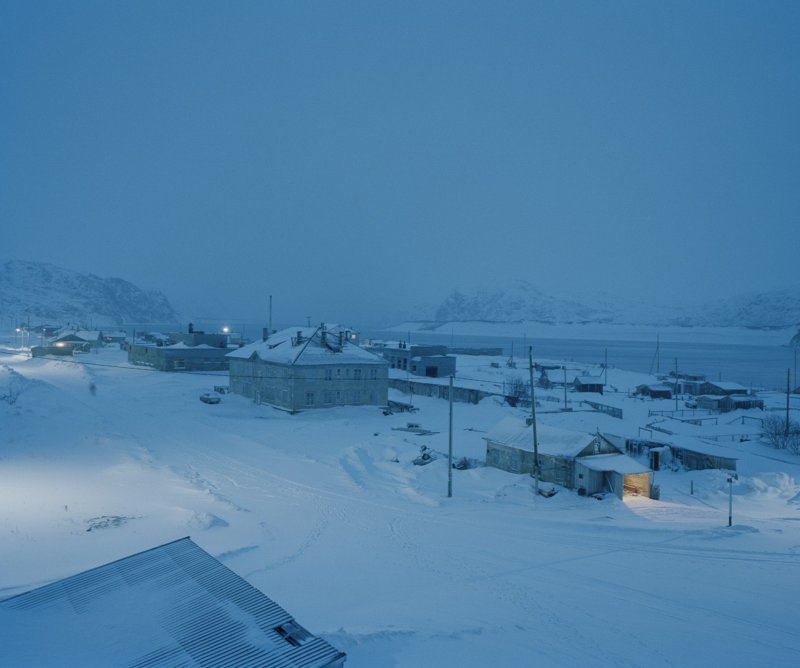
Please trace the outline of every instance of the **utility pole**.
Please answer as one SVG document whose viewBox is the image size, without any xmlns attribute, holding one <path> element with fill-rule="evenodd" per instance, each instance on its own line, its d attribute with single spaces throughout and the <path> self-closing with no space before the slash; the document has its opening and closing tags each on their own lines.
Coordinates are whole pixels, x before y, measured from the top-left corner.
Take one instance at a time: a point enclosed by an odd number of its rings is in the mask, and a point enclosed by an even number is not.
<svg viewBox="0 0 800 668">
<path fill-rule="evenodd" d="M 567 391 L 567 372 L 566 365 L 563 365 L 564 379 L 564 406 L 565 410 L 568 406 Z"/>
<path fill-rule="evenodd" d="M 789 433 L 789 422 L 790 400 L 790 370 L 791 369 L 787 368 L 787 381 L 786 404 L 786 410 L 785 431 L 785 435 L 788 439 Z"/>
<path fill-rule="evenodd" d="M 607 348 L 605 348 L 604 351 L 604 386 L 607 385 L 607 377 L 608 363 L 608 359 Z"/>
<path fill-rule="evenodd" d="M 452 471 L 453 467 L 452 458 L 453 422 L 453 376 L 450 374 L 449 381 L 449 391 L 448 395 L 449 401 L 449 427 L 448 450 L 448 498 L 452 498 Z"/>
<path fill-rule="evenodd" d="M 676 356 L 675 361 L 675 381 L 674 385 L 675 405 L 675 411 L 678 412 L 678 361 Z"/>
<path fill-rule="evenodd" d="M 268 328 L 269 326 L 268 333 L 268 337 L 271 337 L 272 333 L 273 324 L 272 323 L 272 295 L 269 295 L 269 313 Z"/>
<path fill-rule="evenodd" d="M 529 365 L 530 387 L 531 409 L 532 431 L 532 438 L 534 458 L 533 475 L 534 473 L 534 491 L 537 496 L 539 492 L 539 468 L 538 445 L 535 406 L 534 383 L 534 370 L 532 352 L 532 345 L 529 348 Z"/>
<path fill-rule="evenodd" d="M 733 477 L 732 475 L 728 477 L 727 481 L 729 484 L 729 506 L 728 527 L 732 526 L 732 491 Z"/>
</svg>

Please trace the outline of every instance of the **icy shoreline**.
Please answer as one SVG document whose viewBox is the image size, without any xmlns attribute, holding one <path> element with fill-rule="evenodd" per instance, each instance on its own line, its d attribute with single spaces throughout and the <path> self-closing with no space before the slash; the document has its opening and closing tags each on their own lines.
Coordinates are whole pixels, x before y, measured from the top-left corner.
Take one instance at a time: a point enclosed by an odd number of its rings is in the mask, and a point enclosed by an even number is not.
<svg viewBox="0 0 800 668">
<path fill-rule="evenodd" d="M 554 338 L 582 340 L 633 341 L 654 341 L 658 339 L 663 343 L 724 343 L 728 344 L 788 346 L 796 332 L 795 328 L 765 329 L 714 327 L 690 327 L 643 325 L 626 325 L 595 323 L 577 324 L 554 324 L 532 321 L 512 322 L 508 323 L 475 321 L 469 322 L 449 322 L 411 321 L 388 327 L 387 331 L 402 333 L 406 332 L 464 336 Z"/>
</svg>

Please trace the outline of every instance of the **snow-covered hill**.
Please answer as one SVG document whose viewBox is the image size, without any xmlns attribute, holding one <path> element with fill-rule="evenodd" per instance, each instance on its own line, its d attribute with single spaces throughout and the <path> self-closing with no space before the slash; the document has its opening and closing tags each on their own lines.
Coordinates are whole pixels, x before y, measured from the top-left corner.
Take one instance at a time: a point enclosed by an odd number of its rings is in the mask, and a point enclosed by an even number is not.
<svg viewBox="0 0 800 668">
<path fill-rule="evenodd" d="M 599 323 L 717 327 L 735 327 L 781 329 L 800 324 L 800 289 L 788 289 L 744 295 L 695 306 L 673 307 L 640 302 L 627 302 L 608 296 L 598 297 L 588 294 L 579 298 L 561 298 L 545 294 L 527 281 L 518 281 L 508 286 L 453 291 L 436 310 L 434 318 L 440 322 L 488 321 L 501 322 L 531 321 L 555 324 L 578 323 Z"/>
<path fill-rule="evenodd" d="M 16 260 L 0 263 L 0 315 L 21 320 L 29 317 L 31 321 L 66 322 L 101 325 L 113 324 L 118 325 L 128 322 L 172 322 L 178 320 L 178 316 L 162 293 L 157 291 L 146 291 L 127 281 L 117 278 L 102 278 L 92 274 L 83 274 L 49 264 Z"/>
</svg>

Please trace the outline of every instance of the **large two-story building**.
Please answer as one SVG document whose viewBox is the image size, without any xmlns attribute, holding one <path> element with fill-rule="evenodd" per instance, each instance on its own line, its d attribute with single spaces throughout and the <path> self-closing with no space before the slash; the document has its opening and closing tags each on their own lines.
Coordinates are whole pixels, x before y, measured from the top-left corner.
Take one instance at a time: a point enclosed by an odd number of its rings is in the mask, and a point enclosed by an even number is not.
<svg viewBox="0 0 800 668">
<path fill-rule="evenodd" d="M 228 353 L 230 381 L 230 391 L 251 398 L 258 403 L 268 404 L 293 412 L 307 409 L 345 405 L 368 405 L 385 406 L 388 402 L 388 362 L 383 358 L 352 343 L 350 332 L 337 325 L 321 325 L 315 328 L 289 328 Z"/>
</svg>

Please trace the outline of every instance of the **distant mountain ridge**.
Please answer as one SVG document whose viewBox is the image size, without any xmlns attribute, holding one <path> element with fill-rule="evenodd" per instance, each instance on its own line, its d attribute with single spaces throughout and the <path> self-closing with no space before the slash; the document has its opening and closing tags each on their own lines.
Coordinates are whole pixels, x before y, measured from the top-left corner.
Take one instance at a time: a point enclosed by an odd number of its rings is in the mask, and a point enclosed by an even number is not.
<svg viewBox="0 0 800 668">
<path fill-rule="evenodd" d="M 434 320 L 441 322 L 470 321 L 512 322 L 529 321 L 557 324 L 580 323 L 598 323 L 722 327 L 742 327 L 764 329 L 781 329 L 800 325 L 800 290 L 788 289 L 764 292 L 723 299 L 696 307 L 672 307 L 632 302 L 628 303 L 606 298 L 597 299 L 587 303 L 582 300 L 560 298 L 545 294 L 527 281 L 518 281 L 506 287 L 481 288 L 466 291 L 456 290 L 450 293 L 435 312 Z"/>
<path fill-rule="evenodd" d="M 179 317 L 163 294 L 158 291 L 146 291 L 127 281 L 119 278 L 102 278 L 92 274 L 83 274 L 50 264 L 16 260 L 0 263 L 0 314 L 22 320 L 29 318 L 33 322 L 68 323 L 99 326 L 120 325 L 127 323 L 152 322 L 164 323 L 177 321 Z"/>
</svg>

